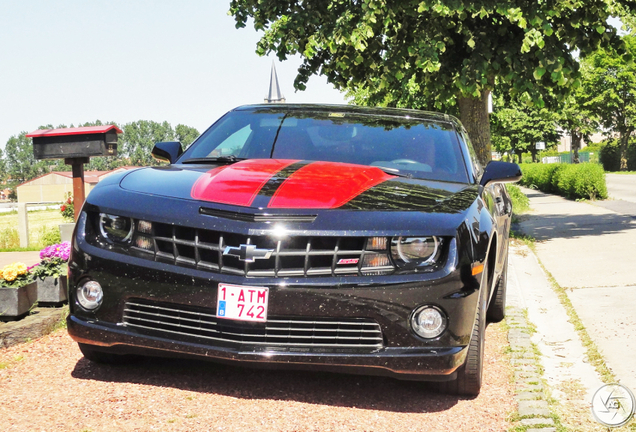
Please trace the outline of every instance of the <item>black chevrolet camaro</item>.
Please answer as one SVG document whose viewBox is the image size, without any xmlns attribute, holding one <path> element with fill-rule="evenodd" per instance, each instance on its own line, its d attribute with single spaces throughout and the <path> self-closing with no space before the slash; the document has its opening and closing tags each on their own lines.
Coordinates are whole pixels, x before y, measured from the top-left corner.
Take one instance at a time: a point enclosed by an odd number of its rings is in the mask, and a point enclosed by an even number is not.
<svg viewBox="0 0 636 432">
<path fill-rule="evenodd" d="M 170 165 L 144 168 L 111 175 L 96 186 L 88 196 L 77 223 L 69 266 L 69 332 L 89 361 L 122 362 L 135 355 L 192 357 L 247 365 L 385 375 L 401 379 L 439 381 L 443 391 L 467 395 L 478 394 L 481 386 L 485 324 L 504 318 L 508 240 L 513 206 L 502 183 L 519 180 L 521 174 L 518 165 L 495 161 L 482 168 L 464 129 L 455 117 L 422 111 L 341 106 L 283 104 L 239 107 L 219 119 L 184 152 L 178 142 L 157 143 L 152 154 Z"/>
</svg>

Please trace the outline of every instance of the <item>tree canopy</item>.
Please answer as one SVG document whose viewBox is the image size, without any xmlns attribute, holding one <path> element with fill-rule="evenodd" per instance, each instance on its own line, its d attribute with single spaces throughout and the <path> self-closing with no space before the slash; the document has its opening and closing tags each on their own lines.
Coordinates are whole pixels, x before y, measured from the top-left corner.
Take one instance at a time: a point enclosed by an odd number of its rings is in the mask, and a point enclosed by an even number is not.
<svg viewBox="0 0 636 432">
<path fill-rule="evenodd" d="M 281 61 L 294 54 L 300 54 L 303 60 L 294 84 L 298 90 L 304 89 L 310 75 L 323 74 L 337 89 L 354 91 L 365 104 L 443 110 L 456 105 L 483 164 L 490 159 L 490 134 L 486 100 L 497 81 L 504 83 L 524 101 L 542 106 L 545 88 L 559 97 L 580 84 L 579 63 L 573 51 L 584 57 L 600 46 L 613 46 L 620 53 L 622 48 L 615 29 L 607 24 L 607 19 L 618 6 L 629 12 L 636 10 L 633 0 L 556 0 L 549 2 L 531 2 L 519 0 L 328 0 L 317 2 L 298 0 L 231 0 L 230 12 L 235 18 L 237 27 L 245 27 L 251 17 L 255 29 L 265 31 L 257 46 L 257 53 L 264 55 L 274 51 Z"/>
<path fill-rule="evenodd" d="M 559 117 L 556 113 L 546 108 L 541 108 L 525 104 L 517 99 L 509 100 L 505 102 L 503 97 L 498 97 L 497 102 L 497 108 L 492 117 L 492 135 L 494 148 L 501 153 L 512 153 L 518 156 L 520 164 L 522 153 L 527 152 L 531 153 L 534 161 L 537 155 L 536 142 L 544 142 L 546 147 L 555 146 L 560 138 L 557 128 Z"/>
<path fill-rule="evenodd" d="M 620 170 L 627 170 L 627 148 L 630 135 L 636 131 L 636 63 L 627 60 L 609 48 L 600 49 L 585 59 L 583 63 L 584 73 L 584 92 L 588 98 L 584 106 L 599 117 L 601 125 L 609 132 L 618 134 L 621 151 L 621 157 Z M 628 36 L 623 37 L 629 53 L 636 54 L 636 36 Z"/>
</svg>

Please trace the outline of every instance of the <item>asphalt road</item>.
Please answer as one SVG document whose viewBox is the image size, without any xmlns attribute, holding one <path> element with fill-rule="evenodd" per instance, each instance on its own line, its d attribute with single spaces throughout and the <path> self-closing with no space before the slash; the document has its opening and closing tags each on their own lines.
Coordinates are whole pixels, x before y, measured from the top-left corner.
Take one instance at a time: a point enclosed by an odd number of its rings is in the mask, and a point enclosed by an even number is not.
<svg viewBox="0 0 636 432">
<path fill-rule="evenodd" d="M 610 198 L 623 200 L 636 203 L 636 175 L 630 174 L 608 174 L 606 176 L 606 182 Z"/>
</svg>

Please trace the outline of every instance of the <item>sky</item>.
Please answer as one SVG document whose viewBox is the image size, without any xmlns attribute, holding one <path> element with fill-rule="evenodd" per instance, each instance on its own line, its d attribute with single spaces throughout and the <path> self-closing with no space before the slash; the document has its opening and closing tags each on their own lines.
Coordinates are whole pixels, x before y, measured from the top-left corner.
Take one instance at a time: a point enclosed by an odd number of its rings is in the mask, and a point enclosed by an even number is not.
<svg viewBox="0 0 636 432">
<path fill-rule="evenodd" d="M 230 0 L 105 0 L 101 1 L 71 0 L 0 0 L 0 147 L 4 147 L 9 138 L 24 131 L 30 132 L 42 125 L 69 125 L 98 120 L 114 122 L 119 125 L 138 120 L 168 121 L 172 126 L 183 124 L 197 128 L 201 132 L 227 111 L 239 105 L 262 103 L 268 91 L 272 61 L 276 59 L 276 67 L 281 90 L 289 103 L 346 103 L 344 95 L 333 88 L 324 77 L 311 77 L 306 91 L 294 92 L 293 81 L 301 61 L 297 56 L 280 63 L 273 55 L 261 58 L 254 52 L 260 36 L 252 27 L 236 29 L 233 17 L 227 15 Z"/>
</svg>

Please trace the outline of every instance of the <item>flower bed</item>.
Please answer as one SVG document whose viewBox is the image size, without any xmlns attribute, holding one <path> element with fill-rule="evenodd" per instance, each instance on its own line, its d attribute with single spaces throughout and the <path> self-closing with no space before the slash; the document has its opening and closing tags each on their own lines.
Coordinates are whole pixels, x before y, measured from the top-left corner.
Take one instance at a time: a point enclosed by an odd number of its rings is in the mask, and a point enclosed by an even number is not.
<svg viewBox="0 0 636 432">
<path fill-rule="evenodd" d="M 0 272 L 0 321 L 18 320 L 27 314 L 37 299 L 37 286 L 34 280 L 34 273 L 23 263 L 18 262 L 5 266 Z"/>
<path fill-rule="evenodd" d="M 67 268 L 67 263 L 70 253 L 70 242 L 65 242 L 49 246 L 41 250 L 40 255 L 41 262 L 32 268 L 37 281 L 37 294 L 38 302 L 43 306 L 57 306 L 63 303 L 67 300 L 67 286 L 66 282 Z"/>
</svg>

